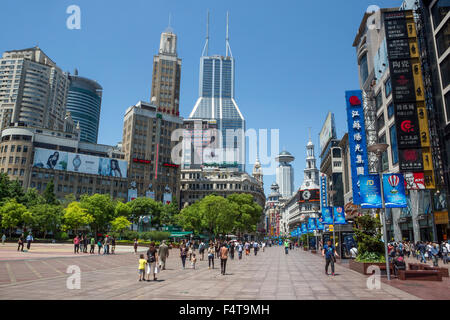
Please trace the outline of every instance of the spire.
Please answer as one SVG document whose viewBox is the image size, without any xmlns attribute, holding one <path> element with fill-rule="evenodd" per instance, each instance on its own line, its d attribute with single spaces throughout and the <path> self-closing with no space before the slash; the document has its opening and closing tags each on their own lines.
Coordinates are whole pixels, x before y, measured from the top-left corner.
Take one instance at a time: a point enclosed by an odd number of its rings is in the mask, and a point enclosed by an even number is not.
<svg viewBox="0 0 450 320">
<path fill-rule="evenodd" d="M 203 49 L 202 56 L 208 56 L 209 42 L 209 18 L 210 14 L 208 9 L 207 13 L 207 17 L 206 34 L 206 41 Z"/>
<path fill-rule="evenodd" d="M 229 51 L 231 58 L 232 56 L 232 54 L 231 49 L 229 43 L 229 13 L 227 10 L 226 27 L 226 57 L 228 57 L 228 53 Z"/>
<path fill-rule="evenodd" d="M 172 15 L 173 14 L 169 13 L 168 22 L 168 26 L 165 31 L 166 32 L 173 33 L 173 29 L 171 25 L 172 23 Z"/>
</svg>

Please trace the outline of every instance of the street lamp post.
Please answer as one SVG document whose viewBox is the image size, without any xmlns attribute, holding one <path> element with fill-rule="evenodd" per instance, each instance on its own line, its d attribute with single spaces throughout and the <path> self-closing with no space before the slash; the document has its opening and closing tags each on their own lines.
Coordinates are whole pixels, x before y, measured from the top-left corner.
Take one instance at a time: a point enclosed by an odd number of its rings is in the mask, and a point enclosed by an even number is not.
<svg viewBox="0 0 450 320">
<path fill-rule="evenodd" d="M 386 269 L 387 275 L 387 279 L 390 280 L 390 270 L 389 266 L 387 237 L 386 218 L 386 214 L 384 194 L 383 186 L 382 171 L 382 160 L 381 162 L 382 155 L 387 149 L 390 145 L 381 143 L 382 144 L 378 144 L 372 145 L 368 147 L 368 151 L 373 153 L 377 156 L 378 162 L 378 176 L 379 174 L 381 192 L 382 206 L 381 210 L 384 214 L 382 221 L 383 223 L 383 236 L 385 251 Z"/>
</svg>

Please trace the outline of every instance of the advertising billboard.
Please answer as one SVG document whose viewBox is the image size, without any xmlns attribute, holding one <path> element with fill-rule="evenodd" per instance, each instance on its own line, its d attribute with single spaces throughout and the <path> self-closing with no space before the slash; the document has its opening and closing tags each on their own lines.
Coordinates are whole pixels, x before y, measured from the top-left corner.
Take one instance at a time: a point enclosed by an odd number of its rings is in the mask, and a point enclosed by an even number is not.
<svg viewBox="0 0 450 320">
<path fill-rule="evenodd" d="M 98 157 L 89 155 L 66 152 L 39 148 L 35 148 L 33 166 L 35 167 L 42 168 L 65 171 L 76 172 L 106 176 L 126 178 L 127 176 L 127 161 L 122 160 Z"/>
<path fill-rule="evenodd" d="M 323 208 L 324 208 L 328 205 L 327 192 L 327 177 L 325 174 L 321 173 L 320 176 L 320 204 L 323 212 Z"/>
<path fill-rule="evenodd" d="M 316 218 L 316 222 L 317 230 L 322 231 L 324 230 L 324 225 L 322 221 L 324 220 L 322 218 L 318 218 L 317 220 Z"/>
<path fill-rule="evenodd" d="M 399 149 L 412 148 L 421 148 L 420 134 L 417 111 L 416 105 L 413 101 L 408 103 L 399 103 L 394 105 L 395 115 L 396 119 L 397 139 L 397 144 Z"/>
<path fill-rule="evenodd" d="M 313 231 L 317 230 L 316 224 L 315 220 L 317 219 L 314 218 L 309 218 L 307 228 L 308 228 L 308 232 L 315 232 Z"/>
<path fill-rule="evenodd" d="M 320 147 L 320 152 L 322 152 L 330 140 L 336 138 L 336 129 L 334 117 L 334 113 L 328 112 L 325 122 L 321 130 L 319 135 Z"/>
<path fill-rule="evenodd" d="M 407 173 L 404 173 L 405 187 L 406 189 L 411 190 L 421 190 L 425 189 L 425 182 L 424 173 L 422 172 L 411 172 Z"/>
<path fill-rule="evenodd" d="M 376 175 L 367 175 L 359 176 L 361 195 L 361 208 L 365 209 L 376 208 L 382 208 L 381 189 L 379 176 L 375 174 Z"/>
<path fill-rule="evenodd" d="M 385 204 L 385 208 L 402 208 L 407 207 L 407 202 L 405 193 L 404 180 L 403 174 L 393 173 L 388 174 L 383 174 L 383 189 Z"/>
<path fill-rule="evenodd" d="M 362 94 L 361 90 L 356 90 L 352 91 L 346 91 L 345 95 L 346 97 L 347 111 L 348 133 L 350 157 L 352 185 L 353 199 L 353 203 L 359 205 L 361 202 L 360 188 L 359 183 L 358 176 L 368 174 L 368 160 L 366 142 L 365 122 L 362 101 Z"/>
<path fill-rule="evenodd" d="M 333 216 L 332 207 L 324 207 L 322 210 L 322 214 L 323 224 L 327 225 L 328 224 L 333 224 Z"/>
<path fill-rule="evenodd" d="M 346 224 L 345 216 L 345 212 L 343 207 L 334 207 L 334 224 Z"/>
<path fill-rule="evenodd" d="M 307 225 L 306 223 L 302 223 L 301 228 L 302 235 L 303 234 L 307 234 L 308 232 Z"/>
</svg>

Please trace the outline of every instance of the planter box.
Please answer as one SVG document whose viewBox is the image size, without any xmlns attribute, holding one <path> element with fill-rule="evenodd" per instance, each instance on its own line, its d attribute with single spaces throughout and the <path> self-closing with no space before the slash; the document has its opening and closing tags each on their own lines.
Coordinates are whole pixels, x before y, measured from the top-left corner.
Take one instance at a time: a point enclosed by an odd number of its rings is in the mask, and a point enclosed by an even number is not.
<svg viewBox="0 0 450 320">
<path fill-rule="evenodd" d="M 386 270 L 386 263 L 380 263 L 360 262 L 356 262 L 355 260 L 351 259 L 349 262 L 349 268 L 354 271 L 358 272 L 365 275 L 370 275 L 372 274 L 367 272 L 368 267 L 372 265 L 377 266 L 382 270 Z M 393 267 L 391 263 L 390 265 L 391 275 L 393 271 Z"/>
</svg>

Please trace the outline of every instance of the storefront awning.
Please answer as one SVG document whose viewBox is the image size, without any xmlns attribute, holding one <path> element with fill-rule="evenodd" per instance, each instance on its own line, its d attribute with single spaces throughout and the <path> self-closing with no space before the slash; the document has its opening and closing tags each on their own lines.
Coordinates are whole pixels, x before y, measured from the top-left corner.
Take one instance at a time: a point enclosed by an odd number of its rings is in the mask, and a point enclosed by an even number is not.
<svg viewBox="0 0 450 320">
<path fill-rule="evenodd" d="M 193 233 L 194 232 L 190 231 L 188 232 L 172 232 L 170 235 L 170 237 L 184 237 Z"/>
</svg>

